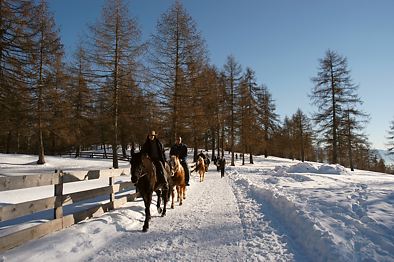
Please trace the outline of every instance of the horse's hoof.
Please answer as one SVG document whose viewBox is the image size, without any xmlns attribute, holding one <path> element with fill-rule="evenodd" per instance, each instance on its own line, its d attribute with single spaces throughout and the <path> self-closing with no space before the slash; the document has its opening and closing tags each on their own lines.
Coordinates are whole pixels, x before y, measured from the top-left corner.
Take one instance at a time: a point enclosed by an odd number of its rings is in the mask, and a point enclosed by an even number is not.
<svg viewBox="0 0 394 262">
<path fill-rule="evenodd" d="M 147 232 L 148 230 L 148 228 L 144 227 L 143 226 L 142 232 Z"/>
<path fill-rule="evenodd" d="M 157 211 L 160 215 L 161 214 L 163 210 L 161 209 L 163 208 L 159 207 L 158 206 Z"/>
<path fill-rule="evenodd" d="M 182 201 L 179 205 L 181 206 L 183 204 Z"/>
<path fill-rule="evenodd" d="M 161 216 L 162 217 L 166 216 L 166 213 L 163 212 Z"/>
</svg>

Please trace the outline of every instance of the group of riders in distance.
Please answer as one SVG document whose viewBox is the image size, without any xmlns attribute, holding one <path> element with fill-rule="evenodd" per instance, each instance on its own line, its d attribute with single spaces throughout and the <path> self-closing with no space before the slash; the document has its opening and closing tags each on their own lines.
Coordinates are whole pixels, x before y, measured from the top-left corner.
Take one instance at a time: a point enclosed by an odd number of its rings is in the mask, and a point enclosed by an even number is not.
<svg viewBox="0 0 394 262">
<path fill-rule="evenodd" d="M 167 162 L 162 143 L 158 140 L 156 131 L 150 131 L 145 142 L 142 146 L 140 152 L 136 153 L 132 153 L 130 161 L 131 167 L 130 171 L 131 175 L 131 179 L 144 201 L 145 207 L 145 220 L 143 228 L 144 233 L 149 229 L 149 221 L 151 217 L 150 212 L 150 206 L 152 199 L 153 192 L 157 193 L 157 207 L 158 213 L 165 217 L 166 213 L 166 205 L 171 195 L 172 198 L 171 208 L 174 208 L 174 187 L 177 192 L 177 200 L 181 206 L 183 201 L 186 197 L 186 186 L 189 186 L 190 173 L 194 171 L 198 172 L 200 176 L 200 183 L 204 180 L 205 173 L 210 162 L 209 158 L 201 151 L 198 156 L 198 160 L 194 169 L 190 172 L 187 162 L 187 146 L 182 142 L 182 138 L 178 136 L 175 143 L 171 148 L 169 154 L 171 159 Z M 164 207 L 161 209 L 161 200 L 163 200 Z M 222 178 L 224 173 L 223 167 Z M 222 162 L 218 161 L 219 165 Z"/>
</svg>

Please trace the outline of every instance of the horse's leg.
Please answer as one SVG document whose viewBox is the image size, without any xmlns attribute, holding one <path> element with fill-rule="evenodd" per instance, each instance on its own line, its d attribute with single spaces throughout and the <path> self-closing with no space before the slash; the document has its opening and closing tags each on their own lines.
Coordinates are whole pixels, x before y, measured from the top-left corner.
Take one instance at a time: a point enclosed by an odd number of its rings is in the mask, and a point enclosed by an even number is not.
<svg viewBox="0 0 394 262">
<path fill-rule="evenodd" d="M 173 186 L 171 189 L 171 208 L 174 209 L 174 202 L 175 194 Z"/>
<path fill-rule="evenodd" d="M 157 206 L 157 211 L 160 215 L 162 213 L 161 202 L 161 198 L 162 194 L 161 190 L 157 190 L 155 191 L 157 195 L 157 203 L 156 208 Z"/>
<path fill-rule="evenodd" d="M 181 186 L 177 186 L 177 193 L 179 205 L 182 205 L 183 203 L 183 198 L 181 188 Z"/>
<path fill-rule="evenodd" d="M 183 199 L 186 199 L 186 186 L 184 185 L 182 186 L 183 190 Z"/>
<path fill-rule="evenodd" d="M 150 210 L 150 206 L 152 201 L 152 191 L 151 193 L 145 194 L 144 198 L 143 196 L 145 207 L 145 219 L 142 232 L 147 232 L 149 228 L 149 222 L 151 218 Z"/>
<path fill-rule="evenodd" d="M 165 190 L 163 190 L 162 195 L 163 198 L 163 202 L 164 206 L 161 214 L 163 218 L 166 214 L 166 208 L 168 200 L 168 191 L 169 189 Z"/>
</svg>

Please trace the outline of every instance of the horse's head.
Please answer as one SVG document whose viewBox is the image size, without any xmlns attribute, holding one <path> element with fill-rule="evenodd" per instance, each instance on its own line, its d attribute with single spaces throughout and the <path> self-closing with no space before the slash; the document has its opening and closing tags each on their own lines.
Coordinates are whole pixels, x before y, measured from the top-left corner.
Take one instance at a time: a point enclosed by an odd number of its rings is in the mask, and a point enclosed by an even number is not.
<svg viewBox="0 0 394 262">
<path fill-rule="evenodd" d="M 177 160 L 179 161 L 177 157 L 178 156 L 172 155 L 170 158 L 169 163 L 170 169 L 173 176 L 175 172 L 177 167 Z"/>
<path fill-rule="evenodd" d="M 134 184 L 138 182 L 139 178 L 144 174 L 144 167 L 142 159 L 142 154 L 139 152 L 137 153 L 132 154 L 130 161 L 131 169 L 130 167 L 131 180 Z"/>
<path fill-rule="evenodd" d="M 175 155 L 171 155 L 170 157 L 169 164 L 171 168 L 175 167 L 176 161 L 175 163 L 176 156 Z"/>
</svg>

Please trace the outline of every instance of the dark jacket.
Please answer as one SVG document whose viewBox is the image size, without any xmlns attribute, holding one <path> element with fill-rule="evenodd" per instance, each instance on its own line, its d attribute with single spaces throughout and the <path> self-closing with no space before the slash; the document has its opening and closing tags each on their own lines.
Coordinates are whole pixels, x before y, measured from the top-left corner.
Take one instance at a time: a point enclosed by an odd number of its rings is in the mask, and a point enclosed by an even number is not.
<svg viewBox="0 0 394 262">
<path fill-rule="evenodd" d="M 182 144 L 175 144 L 171 147 L 170 152 L 170 156 L 175 155 L 179 158 L 181 162 L 186 162 L 187 154 L 187 146 L 185 144 L 181 143 Z"/>
<path fill-rule="evenodd" d="M 164 148 L 161 142 L 156 138 L 153 140 L 151 141 L 148 137 L 142 147 L 141 152 L 143 153 L 147 153 L 152 160 L 155 161 L 161 161 L 164 165 L 164 163 L 166 160 L 166 158 L 164 152 Z"/>
<path fill-rule="evenodd" d="M 206 159 L 206 155 L 203 153 L 201 151 L 198 155 L 199 158 L 200 156 L 205 160 Z"/>
</svg>

